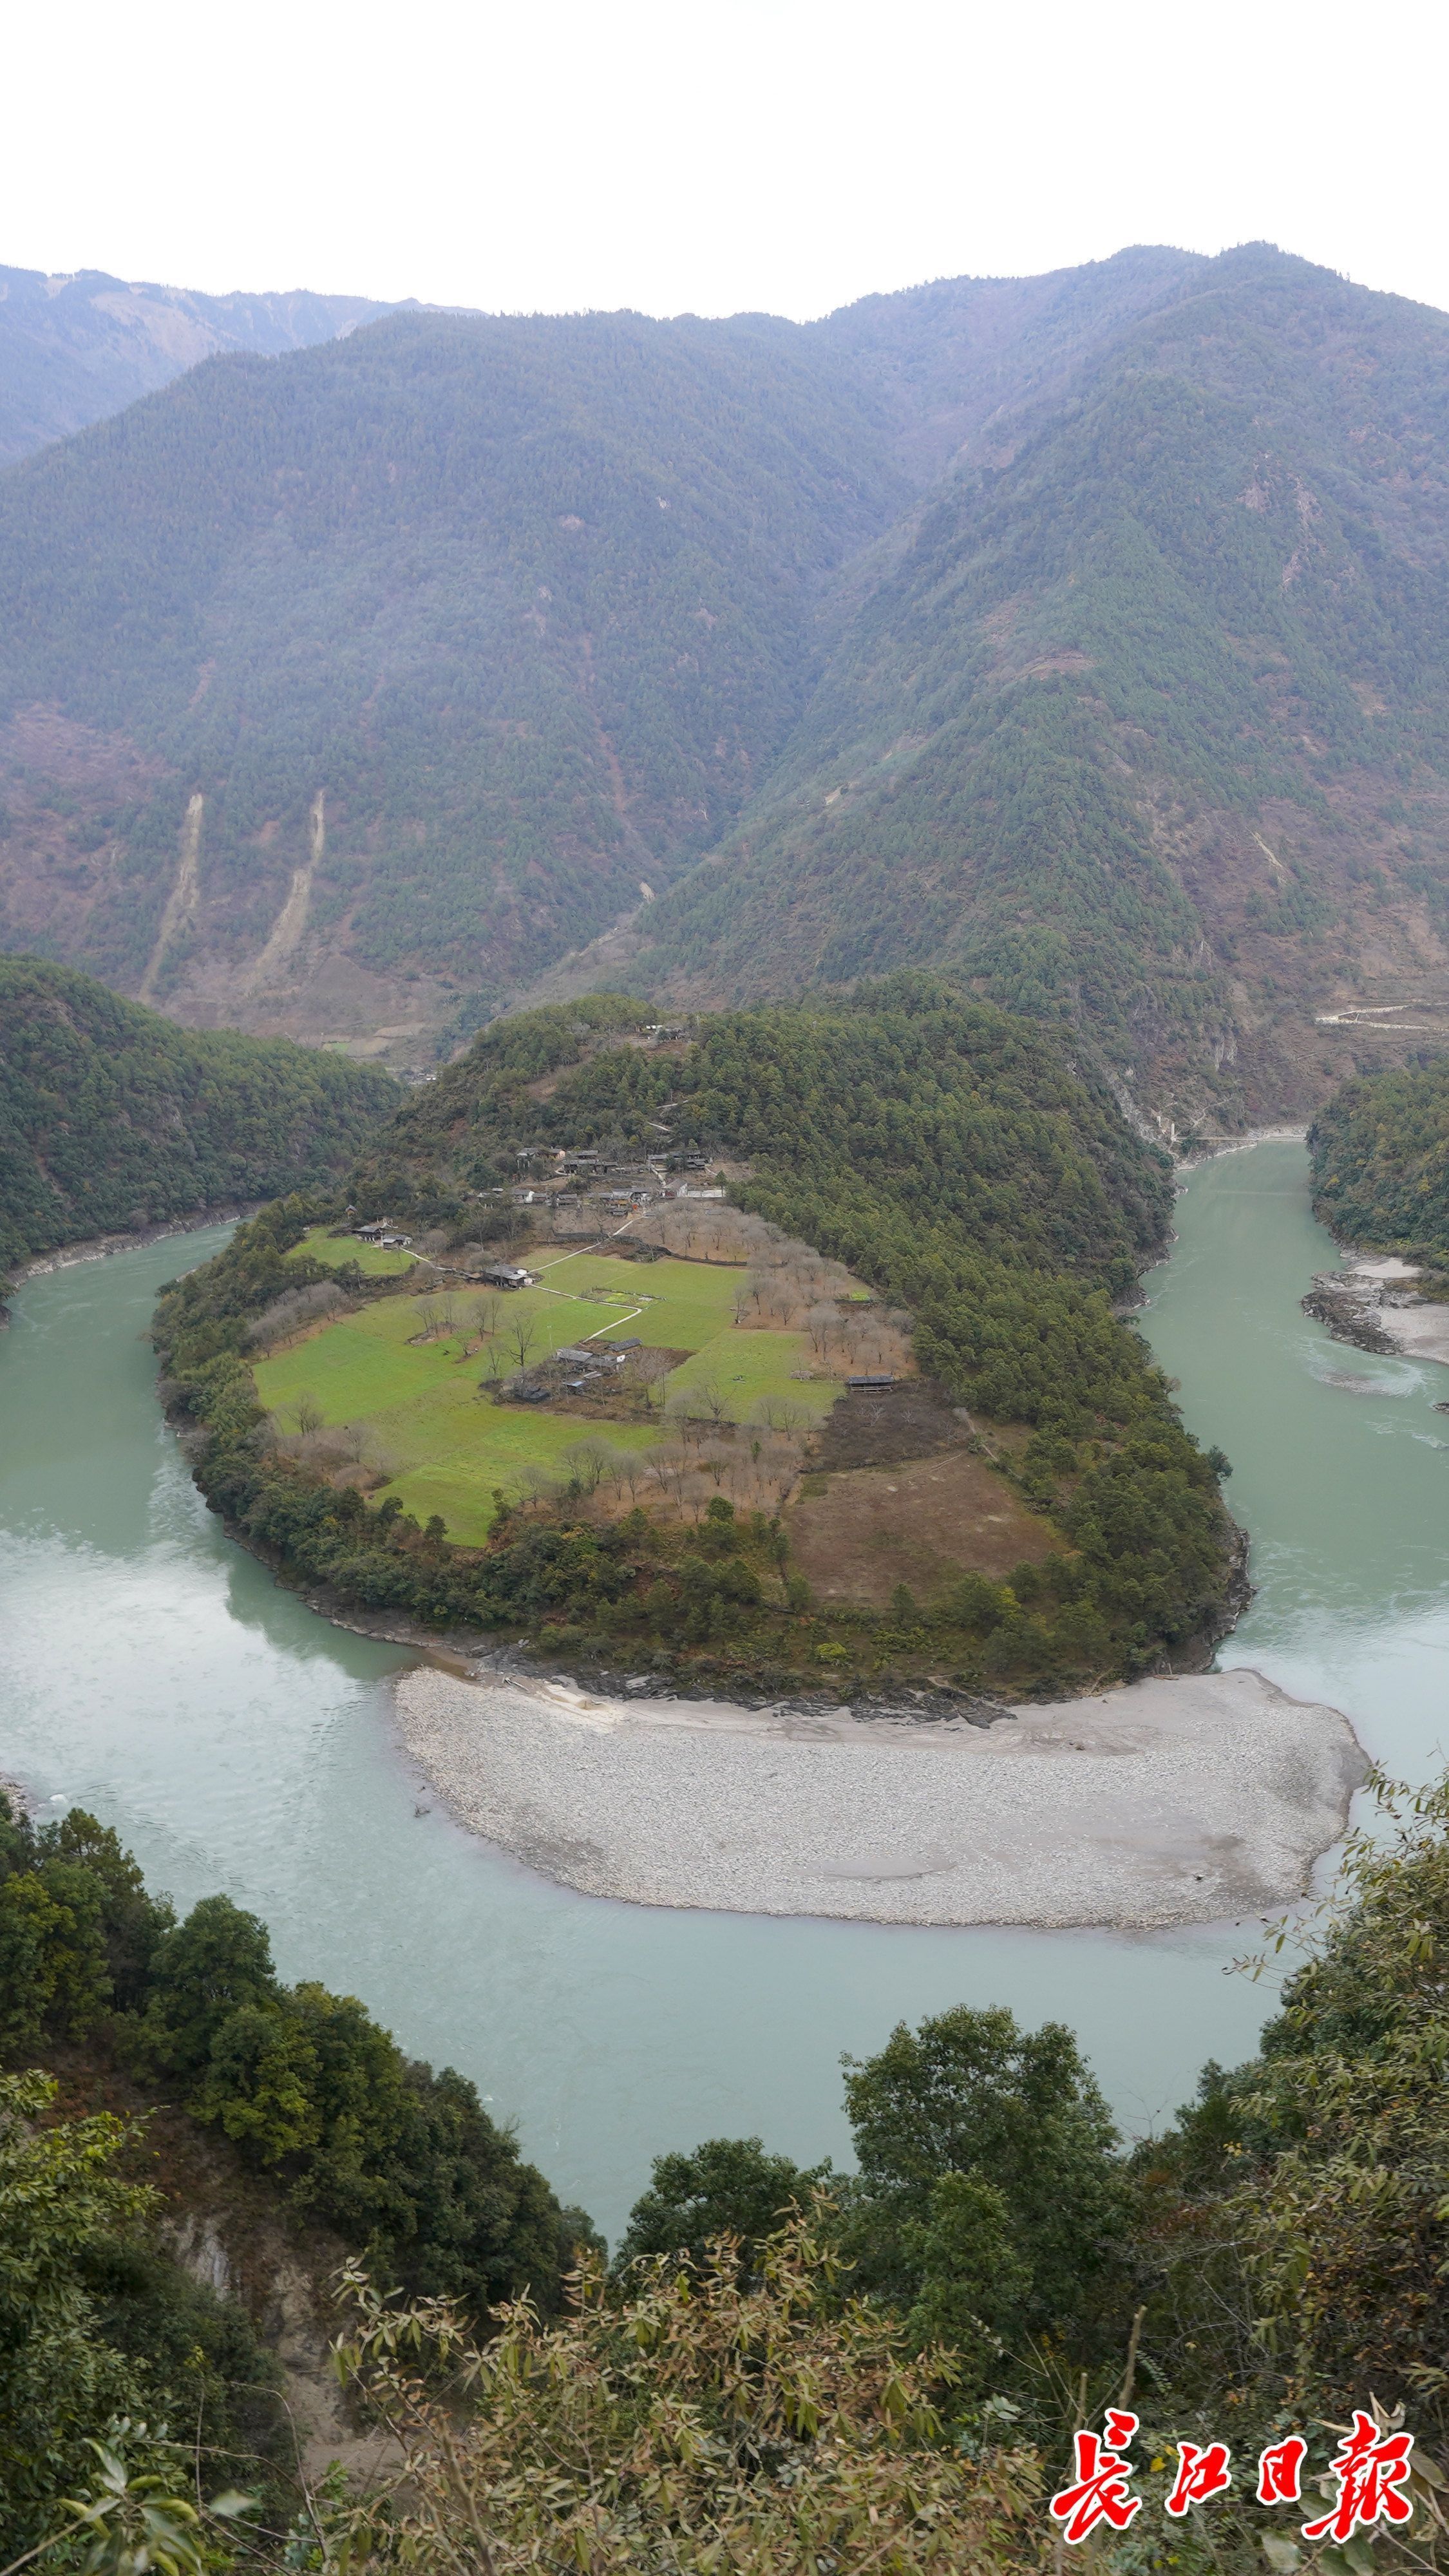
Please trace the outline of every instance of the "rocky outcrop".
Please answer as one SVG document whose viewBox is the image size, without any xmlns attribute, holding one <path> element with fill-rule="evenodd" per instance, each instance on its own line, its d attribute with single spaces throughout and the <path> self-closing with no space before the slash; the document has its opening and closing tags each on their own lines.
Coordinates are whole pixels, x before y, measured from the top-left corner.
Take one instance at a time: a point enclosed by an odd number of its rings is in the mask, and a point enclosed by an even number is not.
<svg viewBox="0 0 1449 2576">
<path fill-rule="evenodd" d="M 1402 1305 L 1417 1301 L 1402 1291 L 1389 1291 L 1383 1281 L 1355 1270 L 1316 1275 L 1301 1302 L 1303 1310 L 1325 1325 L 1335 1338 L 1376 1354 L 1395 1356 L 1399 1346 L 1384 1328 L 1381 1312 L 1386 1302 Z"/>
<path fill-rule="evenodd" d="M 1324 1323 L 1335 1337 L 1375 1354 L 1449 1365 L 1449 1308 L 1435 1279 L 1428 1294 L 1422 1284 L 1427 1274 L 1397 1255 L 1361 1255 L 1350 1260 L 1344 1271 L 1316 1276 L 1302 1303 L 1305 1310 Z"/>
</svg>

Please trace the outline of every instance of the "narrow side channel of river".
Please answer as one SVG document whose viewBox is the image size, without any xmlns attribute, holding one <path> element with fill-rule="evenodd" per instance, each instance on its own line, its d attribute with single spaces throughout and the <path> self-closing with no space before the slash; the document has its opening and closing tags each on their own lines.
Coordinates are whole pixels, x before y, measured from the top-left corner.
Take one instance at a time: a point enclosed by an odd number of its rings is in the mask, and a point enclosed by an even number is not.
<svg viewBox="0 0 1449 2576">
<path fill-rule="evenodd" d="M 1125 2127 L 1140 2131 L 1187 2096 L 1203 2058 L 1246 2055 L 1272 1994 L 1223 1971 L 1254 1936 L 1253 1925 L 1143 1936 L 942 1931 L 633 1909 L 560 1890 L 452 1826 L 395 1748 L 388 1682 L 406 1659 L 335 1630 L 279 1588 L 206 1514 L 157 1411 L 144 1329 L 159 1280 L 215 1249 L 220 1231 L 64 1270 L 28 1284 L 0 1341 L 0 1764 L 55 1807 L 83 1803 L 112 1824 L 182 1907 L 218 1887 L 267 1919 L 280 1970 L 359 1994 L 411 2052 L 462 2068 L 560 2189 L 615 2235 L 656 2151 L 751 2130 L 801 2159 L 848 2155 L 838 2057 L 878 2048 L 893 2024 L 965 2000 L 1074 2024 Z M 1449 1589 L 1438 1544 L 1448 1475 L 1427 1371 L 1340 1352 L 1296 1307 L 1310 1272 L 1333 1256 L 1307 1216 L 1301 1151 L 1268 1146 L 1209 1165 L 1183 1194 L 1178 1251 L 1152 1282 L 1144 1324 L 1182 1388 L 1190 1422 L 1235 1459 L 1231 1501 L 1253 1529 L 1260 1598 L 1226 1655 L 1350 1709 L 1375 1752 L 1429 1769 L 1449 1638 Z M 1331 1383 L 1336 1372 L 1372 1389 L 1357 1395 Z"/>
<path fill-rule="evenodd" d="M 1338 1266 L 1336 1247 L 1310 1215 L 1305 1151 L 1290 1143 L 1273 1143 L 1220 1155 L 1192 1174 L 1178 1200 L 1173 1258 L 1149 1277 L 1142 1326 L 1163 1366 L 1179 1381 L 1187 1426 L 1206 1444 L 1218 1443 L 1234 1465 L 1225 1498 L 1251 1536 L 1255 1600 L 1218 1656 L 1222 1665 L 1251 1664 L 1297 1696 L 1333 1704 L 1349 1713 L 1363 1745 L 1394 1775 L 1418 1783 L 1438 1775 L 1449 1761 L 1449 1420 L 1433 1408 L 1449 1399 L 1449 1366 L 1373 1356 L 1336 1341 L 1299 1306 L 1313 1273 Z"/>
</svg>

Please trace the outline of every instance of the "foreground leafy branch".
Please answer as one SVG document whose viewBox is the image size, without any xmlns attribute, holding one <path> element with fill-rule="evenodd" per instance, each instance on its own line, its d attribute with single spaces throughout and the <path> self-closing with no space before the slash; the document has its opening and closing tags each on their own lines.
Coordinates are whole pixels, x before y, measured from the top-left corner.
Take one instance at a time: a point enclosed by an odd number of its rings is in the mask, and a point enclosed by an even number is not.
<svg viewBox="0 0 1449 2576">
<path fill-rule="evenodd" d="M 720 2238 L 701 2264 L 645 2257 L 615 2286 L 592 2259 L 575 2275 L 573 2313 L 549 2326 L 523 2301 L 501 2312 L 498 2336 L 483 2349 L 469 2343 L 446 2302 L 406 2305 L 380 2295 L 360 2269 L 344 2278 L 356 2324 L 336 2350 L 340 2374 L 398 2445 L 399 2467 L 388 2495 L 333 2514 L 325 2562 L 513 2576 L 513 2570 L 678 2571 L 905 2576 L 905 2570 L 1025 2569 L 1040 2563 L 1034 2519 L 1043 2476 L 1036 2453 L 1023 2445 L 973 2459 L 946 2442 L 937 2403 L 957 2377 L 953 2357 L 938 2348 L 912 2360 L 895 2320 L 841 2293 L 825 2203 L 816 2202 L 764 2243 L 754 2274 L 742 2271 L 737 2239 Z"/>
</svg>

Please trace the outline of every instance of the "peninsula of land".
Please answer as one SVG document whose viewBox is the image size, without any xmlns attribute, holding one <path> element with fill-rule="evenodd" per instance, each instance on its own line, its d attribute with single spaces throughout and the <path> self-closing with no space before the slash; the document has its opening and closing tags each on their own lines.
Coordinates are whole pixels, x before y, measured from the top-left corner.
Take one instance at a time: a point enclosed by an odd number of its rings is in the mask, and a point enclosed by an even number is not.
<svg viewBox="0 0 1449 2576">
<path fill-rule="evenodd" d="M 1139 1682 L 1092 1696 L 1023 1708 L 990 1722 L 859 1719 L 845 1707 L 751 1709 L 720 1701 L 599 1698 L 566 1683 L 527 1683 L 479 1665 L 471 1677 L 422 1666 L 396 1685 L 405 1748 L 462 1824 L 548 1876 L 589 1894 L 657 1905 L 935 1925 L 1154 1928 L 1260 1913 L 1302 1893 L 1314 1860 L 1337 1839 L 1367 1765 L 1346 1717 L 1326 1706 L 1296 1702 L 1252 1669 Z"/>
</svg>

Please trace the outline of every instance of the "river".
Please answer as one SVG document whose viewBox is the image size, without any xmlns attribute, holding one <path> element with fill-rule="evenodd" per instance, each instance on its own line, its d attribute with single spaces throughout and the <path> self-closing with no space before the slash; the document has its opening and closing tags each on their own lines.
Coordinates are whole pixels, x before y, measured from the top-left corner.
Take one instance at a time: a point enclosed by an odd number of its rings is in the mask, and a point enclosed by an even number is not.
<svg viewBox="0 0 1449 2576">
<path fill-rule="evenodd" d="M 77 1802 L 110 1822 L 181 1908 L 218 1888 L 266 1918 L 280 1972 L 359 1994 L 411 2053 L 463 2069 L 560 2190 L 615 2236 L 658 2151 L 753 2130 L 799 2159 L 848 2158 L 838 2059 L 878 2049 L 893 2024 L 963 2001 L 1008 2003 L 1029 2024 L 1054 2016 L 1075 2026 L 1124 2127 L 1138 2133 L 1188 2096 L 1202 2060 L 1247 2055 L 1273 1991 L 1226 1972 L 1255 1935 L 1253 1924 L 1144 1935 L 937 1930 L 654 1910 L 586 1898 L 545 1881 L 454 1827 L 396 1747 L 388 1682 L 408 1658 L 330 1627 L 277 1585 L 205 1512 L 158 1411 L 145 1329 L 157 1284 L 225 1239 L 220 1229 L 54 1272 L 26 1284 L 0 1346 L 0 1763 L 54 1812 Z M 1308 1214 L 1302 1149 L 1270 1144 L 1217 1159 L 1187 1182 L 1173 1258 L 1150 1278 L 1143 1325 L 1182 1392 L 1189 1424 L 1233 1458 L 1232 1505 L 1252 1531 L 1258 1596 L 1222 1660 L 1255 1663 L 1293 1691 L 1347 1708 L 1371 1751 L 1419 1776 L 1436 1766 L 1449 1638 L 1449 1590 L 1439 1538 L 1449 1463 L 1432 1403 L 1449 1371 L 1369 1358 L 1337 1346 L 1297 1308 L 1310 1274 L 1335 1256 Z"/>
</svg>

